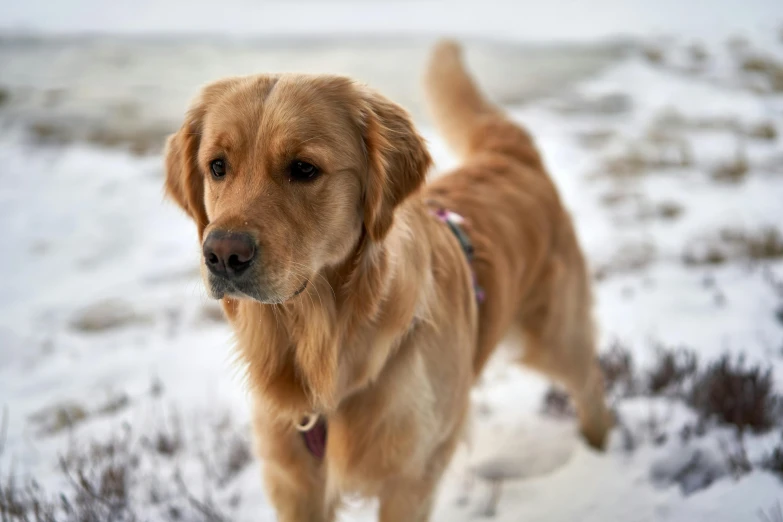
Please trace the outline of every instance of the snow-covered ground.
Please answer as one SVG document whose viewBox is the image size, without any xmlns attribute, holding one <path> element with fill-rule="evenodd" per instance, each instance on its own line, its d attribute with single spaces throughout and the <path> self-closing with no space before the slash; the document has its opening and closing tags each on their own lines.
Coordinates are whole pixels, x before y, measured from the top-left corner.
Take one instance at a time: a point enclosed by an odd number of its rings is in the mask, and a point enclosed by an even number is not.
<svg viewBox="0 0 783 522">
<path fill-rule="evenodd" d="M 428 127 L 415 81 L 430 38 L 295 44 L 181 39 L 158 41 L 96 37 L 75 40 L 38 37 L 0 40 L 0 253 L 0 472 L 0 492 L 12 473 L 19 483 L 32 476 L 49 497 L 77 489 L 82 477 L 99 484 L 107 477 L 89 466 L 108 461 L 128 475 L 122 487 L 141 520 L 220 520 L 275 520 L 262 492 L 259 464 L 247 456 L 248 407 L 242 375 L 233 363 L 230 332 L 215 304 L 206 298 L 198 273 L 199 250 L 193 225 L 162 197 L 162 167 L 155 143 L 173 127 L 197 84 L 224 74 L 280 69 L 343 72 L 365 79 L 414 111 L 441 171 L 455 164 L 441 139 Z M 725 353 L 745 356 L 746 364 L 772 368 L 775 393 L 783 393 L 783 244 L 777 246 L 783 224 L 783 9 L 773 2 L 738 3 L 725 0 L 702 8 L 615 2 L 602 1 L 607 18 L 595 31 L 557 29 L 548 36 L 559 39 L 625 33 L 646 37 L 634 43 L 534 47 L 482 42 L 469 45 L 468 60 L 489 92 L 533 132 L 573 217 L 595 274 L 596 310 L 603 353 L 618 343 L 632 352 L 639 375 L 656 363 L 655 346 L 683 346 L 695 351 L 703 368 Z M 502 346 L 475 392 L 473 445 L 460 450 L 443 483 L 433 521 L 479 520 L 493 510 L 497 521 L 753 521 L 783 500 L 783 481 L 757 464 L 781 441 L 782 418 L 766 434 L 745 433 L 743 445 L 753 469 L 741 474 L 726 461 L 739 447 L 732 427 L 711 423 L 702 437 L 680 435 L 697 424 L 697 413 L 678 398 L 644 393 L 612 395 L 621 422 L 605 455 L 590 451 L 576 435 L 574 421 L 541 413 L 547 382 L 509 363 Z M 5 29 L 63 30 L 60 18 L 33 24 L 35 2 L 6 6 Z M 168 16 L 138 17 L 118 17 L 104 30 L 178 30 Z M 536 27 L 529 17 L 511 34 L 499 34 L 493 25 L 469 31 L 458 22 L 435 30 L 521 41 L 526 27 Z M 374 504 L 352 499 L 340 520 L 371 521 Z M 415 2 L 406 2 L 387 23 L 399 32 Z M 656 39 L 649 32 L 670 29 L 675 38 Z M 545 38 L 541 26 L 528 38 Z"/>
</svg>

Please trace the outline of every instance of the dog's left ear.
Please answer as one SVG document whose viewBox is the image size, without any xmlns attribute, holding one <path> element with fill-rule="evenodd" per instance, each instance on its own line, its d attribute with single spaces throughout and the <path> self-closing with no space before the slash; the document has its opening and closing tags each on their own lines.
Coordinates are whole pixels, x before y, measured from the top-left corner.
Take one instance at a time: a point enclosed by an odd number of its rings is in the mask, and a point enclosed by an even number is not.
<svg viewBox="0 0 783 522">
<path fill-rule="evenodd" d="M 167 196 L 177 203 L 193 220 L 196 224 L 200 241 L 208 220 L 204 204 L 204 187 L 203 175 L 200 171 L 197 164 L 197 157 L 201 134 L 200 121 L 197 111 L 193 111 L 188 117 L 178 132 L 170 136 L 167 140 L 164 152 L 165 164 L 165 188 Z"/>
<path fill-rule="evenodd" d="M 405 110 L 377 93 L 367 92 L 364 97 L 363 116 L 364 143 L 367 151 L 369 171 L 365 186 L 364 203 L 364 223 L 369 236 L 374 241 L 381 241 L 392 226 L 395 208 L 422 185 L 432 161 L 422 137 L 417 133 L 409 116 Z"/>
<path fill-rule="evenodd" d="M 233 84 L 238 80 L 234 78 L 226 78 L 207 85 L 191 103 L 180 130 L 170 136 L 167 140 L 164 152 L 165 164 L 165 188 L 167 196 L 177 203 L 196 223 L 200 241 L 208 223 L 208 219 L 204 203 L 204 175 L 198 165 L 198 155 L 207 107 L 214 102 Z"/>
</svg>

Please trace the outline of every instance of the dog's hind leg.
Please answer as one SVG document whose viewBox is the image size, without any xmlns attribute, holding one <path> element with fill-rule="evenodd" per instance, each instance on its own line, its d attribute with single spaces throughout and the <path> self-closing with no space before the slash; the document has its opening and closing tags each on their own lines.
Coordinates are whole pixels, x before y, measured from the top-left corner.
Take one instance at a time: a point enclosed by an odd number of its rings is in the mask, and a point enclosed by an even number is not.
<svg viewBox="0 0 783 522">
<path fill-rule="evenodd" d="M 551 273 L 549 298 L 532 310 L 527 310 L 520 318 L 525 340 L 525 351 L 522 361 L 525 365 L 542 373 L 564 386 L 574 402 L 578 416 L 582 434 L 591 446 L 602 450 L 605 446 L 607 435 L 613 423 L 613 418 L 606 405 L 603 375 L 596 356 L 594 332 L 591 314 L 591 298 L 586 274 L 563 269 L 556 261 Z"/>
</svg>

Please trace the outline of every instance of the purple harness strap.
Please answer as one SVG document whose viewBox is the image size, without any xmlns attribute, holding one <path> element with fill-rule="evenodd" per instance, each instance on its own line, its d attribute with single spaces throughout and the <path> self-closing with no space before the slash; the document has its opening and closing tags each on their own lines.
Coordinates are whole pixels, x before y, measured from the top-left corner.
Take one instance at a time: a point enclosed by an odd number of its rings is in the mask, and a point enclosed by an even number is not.
<svg viewBox="0 0 783 522">
<path fill-rule="evenodd" d="M 436 210 L 431 210 L 432 215 L 448 226 L 450 230 L 456 237 L 467 259 L 471 272 L 475 296 L 478 303 L 482 303 L 485 299 L 485 293 L 483 289 L 479 284 L 473 265 L 474 253 L 474 247 L 469 237 L 462 226 L 465 220 L 461 215 L 441 208 Z"/>
<path fill-rule="evenodd" d="M 327 425 L 325 420 L 321 415 L 315 424 L 311 428 L 306 431 L 301 431 L 301 433 L 308 451 L 319 460 L 324 458 L 327 439 Z"/>
</svg>

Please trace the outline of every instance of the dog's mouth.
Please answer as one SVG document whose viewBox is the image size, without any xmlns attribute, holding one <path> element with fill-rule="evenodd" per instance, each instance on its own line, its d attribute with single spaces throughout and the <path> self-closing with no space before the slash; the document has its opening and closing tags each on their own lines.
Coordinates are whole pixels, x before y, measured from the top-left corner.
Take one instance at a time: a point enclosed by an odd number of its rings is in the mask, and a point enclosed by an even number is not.
<svg viewBox="0 0 783 522">
<path fill-rule="evenodd" d="M 213 299 L 221 299 L 225 296 L 240 298 L 248 298 L 263 304 L 282 304 L 302 294 L 308 287 L 309 281 L 305 280 L 303 284 L 292 294 L 286 297 L 282 298 L 275 296 L 270 296 L 268 293 L 259 291 L 258 286 L 214 277 L 210 277 L 209 285 Z"/>
</svg>

